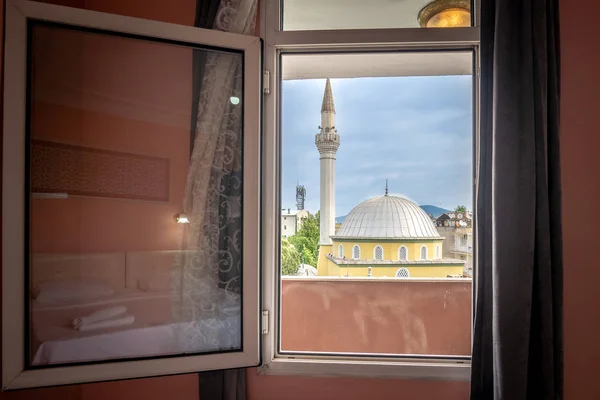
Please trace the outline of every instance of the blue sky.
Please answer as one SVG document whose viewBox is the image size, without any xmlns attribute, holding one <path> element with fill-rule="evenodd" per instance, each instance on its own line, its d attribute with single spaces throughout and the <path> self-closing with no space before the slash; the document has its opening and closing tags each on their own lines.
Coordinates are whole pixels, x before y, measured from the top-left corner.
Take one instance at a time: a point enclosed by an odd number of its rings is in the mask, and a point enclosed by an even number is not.
<svg viewBox="0 0 600 400">
<path fill-rule="evenodd" d="M 462 203 L 472 209 L 472 91 L 471 76 L 437 76 L 433 77 L 403 77 L 331 79 L 336 111 L 336 127 L 341 137 L 336 162 L 336 216 L 346 215 L 355 205 L 371 197 L 384 194 L 385 180 L 389 180 L 389 193 L 402 195 L 420 204 L 430 204 L 450 209 Z M 325 83 L 325 79 L 284 81 L 282 90 L 282 208 L 295 208 L 295 187 L 297 183 L 304 184 L 307 192 L 305 208 L 314 213 L 319 209 L 319 155 L 313 140 L 320 124 L 320 110 Z"/>
</svg>

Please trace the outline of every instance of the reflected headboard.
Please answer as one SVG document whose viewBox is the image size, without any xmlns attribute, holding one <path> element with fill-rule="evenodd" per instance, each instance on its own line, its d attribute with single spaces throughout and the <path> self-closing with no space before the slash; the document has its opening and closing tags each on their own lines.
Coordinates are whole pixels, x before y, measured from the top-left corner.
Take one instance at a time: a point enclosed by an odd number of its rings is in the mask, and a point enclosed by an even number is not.
<svg viewBox="0 0 600 400">
<path fill-rule="evenodd" d="M 98 253 L 76 254 L 33 254 L 31 260 L 30 278 L 31 288 L 42 282 L 55 280 L 76 279 L 88 279 L 101 280 L 108 284 L 116 291 L 125 290 L 126 263 L 126 254 L 122 252 L 118 253 Z"/>
</svg>

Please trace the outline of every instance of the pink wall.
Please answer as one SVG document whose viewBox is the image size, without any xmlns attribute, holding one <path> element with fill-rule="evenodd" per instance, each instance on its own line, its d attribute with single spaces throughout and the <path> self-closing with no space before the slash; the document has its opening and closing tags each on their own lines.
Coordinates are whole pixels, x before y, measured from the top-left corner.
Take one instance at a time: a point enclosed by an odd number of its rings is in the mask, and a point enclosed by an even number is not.
<svg viewBox="0 0 600 400">
<path fill-rule="evenodd" d="M 598 150 L 600 146 L 597 117 L 600 106 L 600 57 L 595 50 L 599 45 L 600 39 L 595 18 L 600 14 L 600 3 L 593 0 L 580 0 L 574 7 L 572 1 L 561 0 L 562 82 L 562 120 L 563 218 L 565 273 L 564 293 L 565 325 L 565 399 L 600 399 L 600 386 L 596 377 L 595 361 L 600 355 L 600 309 L 596 295 L 600 274 L 594 250 L 600 243 L 590 216 L 600 200 L 600 187 L 595 177 L 599 175 Z M 377 380 L 365 378 L 320 378 L 257 376 L 252 368 L 248 373 L 248 395 L 251 400 L 340 399 L 356 400 L 368 398 L 387 399 L 468 399 L 468 383 L 391 380 Z M 126 400 L 134 394 L 149 399 L 164 399 L 175 398 L 183 400 L 197 399 L 197 378 L 191 375 L 119 382 L 79 385 L 61 388 L 22 391 L 0 394 L 1 399 L 20 400 L 39 399 L 92 400 L 99 399 Z M 119 8 L 118 12 L 129 12 L 136 16 L 145 16 L 149 12 L 154 19 L 172 18 L 172 22 L 191 24 L 194 0 L 140 2 L 135 0 L 124 2 L 132 7 L 125 11 Z M 110 4 L 122 3 L 111 0 Z"/>
<path fill-rule="evenodd" d="M 600 399 L 600 385 L 597 378 L 596 360 L 600 355 L 600 310 L 597 290 L 600 274 L 596 252 L 600 241 L 593 219 L 589 218 L 600 201 L 600 192 L 598 150 L 600 146 L 600 136 L 598 126 L 598 116 L 600 109 L 600 56 L 596 50 L 600 45 L 600 34 L 595 23 L 600 12 L 600 3 L 593 0 L 578 1 L 576 8 L 571 1 L 561 0 L 562 88 L 561 127 L 562 155 L 564 264 L 564 290 L 565 390 L 567 399 Z"/>
<path fill-rule="evenodd" d="M 284 279 L 282 283 L 282 350 L 375 353 L 471 355 L 471 281 L 432 281 L 426 282 L 312 279 Z"/>
<path fill-rule="evenodd" d="M 174 223 L 173 216 L 181 210 L 188 165 L 191 92 L 191 49 L 176 46 L 42 27 L 34 30 L 34 92 L 32 136 L 36 139 L 92 148 L 169 159 L 168 201 L 154 201 L 84 197 L 70 197 L 66 200 L 44 199 L 32 199 L 32 248 L 34 252 L 103 252 L 137 250 L 167 250 L 180 248 L 184 226 Z M 152 178 L 138 175 L 136 184 L 143 185 L 154 184 Z M 79 157 L 69 157 L 71 163 L 78 163 Z"/>
</svg>

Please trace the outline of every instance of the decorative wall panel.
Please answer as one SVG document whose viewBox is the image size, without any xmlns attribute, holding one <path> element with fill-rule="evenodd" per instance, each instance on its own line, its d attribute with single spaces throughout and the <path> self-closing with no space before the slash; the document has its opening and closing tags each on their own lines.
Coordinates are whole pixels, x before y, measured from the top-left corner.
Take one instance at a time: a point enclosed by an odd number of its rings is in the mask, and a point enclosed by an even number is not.
<svg viewBox="0 0 600 400">
<path fill-rule="evenodd" d="M 32 144 L 31 155 L 31 182 L 32 192 L 51 193 L 65 193 L 69 195 L 156 201 L 169 201 L 169 159 L 156 157 L 70 145 L 46 141 L 34 140 Z"/>
</svg>

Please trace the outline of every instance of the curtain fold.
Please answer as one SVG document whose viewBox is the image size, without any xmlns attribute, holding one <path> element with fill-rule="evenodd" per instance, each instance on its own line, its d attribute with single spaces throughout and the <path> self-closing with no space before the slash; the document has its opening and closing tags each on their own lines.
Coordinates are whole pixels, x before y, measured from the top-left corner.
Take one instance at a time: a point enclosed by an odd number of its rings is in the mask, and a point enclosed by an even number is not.
<svg viewBox="0 0 600 400">
<path fill-rule="evenodd" d="M 560 63 L 558 25 L 558 6 L 556 0 L 523 0 L 518 2 L 505 0 L 482 1 L 481 12 L 481 131 L 479 143 L 477 202 L 477 253 L 478 263 L 471 387 L 471 399 L 561 399 L 563 395 L 562 302 L 562 257 L 559 135 Z"/>
<path fill-rule="evenodd" d="M 183 332 L 182 340 L 200 340 L 220 343 L 223 338 L 211 337 L 212 327 L 203 327 L 202 316 L 210 307 L 210 312 L 222 316 L 238 313 L 241 293 L 242 257 L 242 193 L 243 189 L 242 140 L 242 106 L 233 104 L 229 99 L 233 96 L 242 99 L 243 87 L 243 59 L 239 54 L 211 52 L 197 50 L 193 52 L 192 113 L 190 140 L 190 162 L 184 198 L 183 211 L 191 217 L 186 236 L 186 248 L 195 250 L 193 256 L 186 256 L 182 262 L 183 268 L 181 283 L 182 298 L 178 310 L 178 317 L 186 321 L 199 321 L 193 328 L 194 332 Z M 195 26 L 248 35 L 253 33 L 256 19 L 257 0 L 197 0 Z M 198 373 L 199 387 L 199 397 L 203 400 L 242 400 L 246 398 L 245 383 L 245 369 L 230 370 Z M 225 329 L 241 335 L 240 327 L 227 325 Z M 219 320 L 217 324 L 227 324 L 226 320 Z"/>
</svg>

